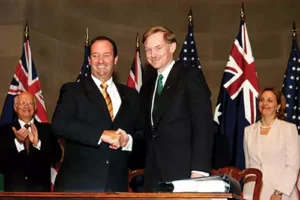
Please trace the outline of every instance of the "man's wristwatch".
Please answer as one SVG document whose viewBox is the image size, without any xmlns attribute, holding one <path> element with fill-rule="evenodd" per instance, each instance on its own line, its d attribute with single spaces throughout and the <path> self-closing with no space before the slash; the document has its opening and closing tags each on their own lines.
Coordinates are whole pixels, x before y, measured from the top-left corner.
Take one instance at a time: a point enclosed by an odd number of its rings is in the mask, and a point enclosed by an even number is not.
<svg viewBox="0 0 300 200">
<path fill-rule="evenodd" d="M 283 193 L 277 190 L 275 190 L 274 194 L 280 196 L 282 196 Z"/>
</svg>

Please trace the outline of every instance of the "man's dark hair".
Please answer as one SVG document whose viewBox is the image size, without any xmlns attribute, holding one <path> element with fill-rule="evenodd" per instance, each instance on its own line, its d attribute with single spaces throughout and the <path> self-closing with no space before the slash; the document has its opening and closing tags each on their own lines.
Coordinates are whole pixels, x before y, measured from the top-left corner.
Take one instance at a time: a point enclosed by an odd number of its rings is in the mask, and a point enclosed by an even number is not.
<svg viewBox="0 0 300 200">
<path fill-rule="evenodd" d="M 91 48 L 92 44 L 96 42 L 97 41 L 107 41 L 111 43 L 113 47 L 114 58 L 115 57 L 119 54 L 118 53 L 116 44 L 114 40 L 108 37 L 104 36 L 98 36 L 94 38 L 90 41 L 90 47 L 89 45 L 90 51 L 91 53 Z"/>
</svg>

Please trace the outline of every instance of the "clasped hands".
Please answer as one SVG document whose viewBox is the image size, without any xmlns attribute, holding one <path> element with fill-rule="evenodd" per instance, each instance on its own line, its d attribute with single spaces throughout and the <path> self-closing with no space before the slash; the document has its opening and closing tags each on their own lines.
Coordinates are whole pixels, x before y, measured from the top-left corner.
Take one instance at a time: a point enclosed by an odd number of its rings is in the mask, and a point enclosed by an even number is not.
<svg viewBox="0 0 300 200">
<path fill-rule="evenodd" d="M 21 144 L 25 142 L 25 140 L 29 140 L 34 146 L 37 146 L 39 141 L 37 128 L 36 127 L 33 123 L 30 123 L 31 131 L 28 129 L 24 127 L 18 130 L 17 131 L 15 127 L 12 127 L 12 129 L 16 137 L 17 141 Z"/>
<path fill-rule="evenodd" d="M 128 143 L 129 139 L 129 137 L 125 131 L 121 129 L 117 129 L 119 130 L 104 130 L 101 136 L 102 143 L 103 142 L 110 144 L 109 148 L 113 149 L 117 149 L 121 147 L 125 147 Z"/>
</svg>

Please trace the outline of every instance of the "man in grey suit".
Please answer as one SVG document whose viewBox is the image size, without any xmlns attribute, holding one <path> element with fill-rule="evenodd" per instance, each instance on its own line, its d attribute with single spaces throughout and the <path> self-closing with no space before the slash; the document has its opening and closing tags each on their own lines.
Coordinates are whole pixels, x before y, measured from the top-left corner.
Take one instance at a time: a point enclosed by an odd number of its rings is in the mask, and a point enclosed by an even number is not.
<svg viewBox="0 0 300 200">
<path fill-rule="evenodd" d="M 160 191 L 159 181 L 164 181 L 187 178 L 193 178 L 208 175 L 211 169 L 211 163 L 213 139 L 213 126 L 210 93 L 201 70 L 197 68 L 185 67 L 173 60 L 173 54 L 176 49 L 176 42 L 175 35 L 172 31 L 160 26 L 156 26 L 151 28 L 143 34 L 143 42 L 145 46 L 146 58 L 153 68 L 157 70 L 157 75 L 143 85 L 141 91 L 145 113 L 147 118 L 149 131 L 146 133 L 147 151 L 145 174 L 145 191 Z"/>
<path fill-rule="evenodd" d="M 140 103 L 138 93 L 133 89 L 113 81 L 112 75 L 118 60 L 117 47 L 114 41 L 108 37 L 100 36 L 91 41 L 89 62 L 91 66 L 91 76 L 84 79 L 79 82 L 64 84 L 61 89 L 59 100 L 53 118 L 53 128 L 56 135 L 66 140 L 64 160 L 57 176 L 55 184 L 55 191 L 79 191 L 83 192 L 122 191 L 127 191 L 128 171 L 128 156 L 132 148 L 133 139 L 141 129 L 140 116 Z"/>
</svg>

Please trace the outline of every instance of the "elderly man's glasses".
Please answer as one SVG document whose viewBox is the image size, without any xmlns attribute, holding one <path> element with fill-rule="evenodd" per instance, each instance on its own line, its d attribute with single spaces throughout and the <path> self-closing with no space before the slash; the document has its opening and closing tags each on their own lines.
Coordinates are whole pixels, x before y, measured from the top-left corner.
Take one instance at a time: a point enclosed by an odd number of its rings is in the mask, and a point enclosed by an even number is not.
<svg viewBox="0 0 300 200">
<path fill-rule="evenodd" d="M 26 106 L 25 105 L 31 106 L 35 105 L 35 103 L 31 101 L 20 101 L 18 104 L 22 106 Z"/>
</svg>

